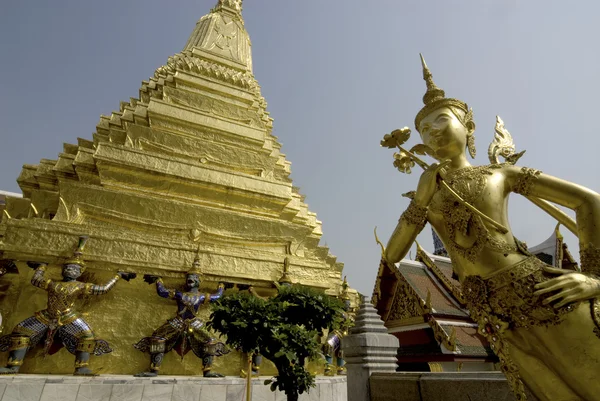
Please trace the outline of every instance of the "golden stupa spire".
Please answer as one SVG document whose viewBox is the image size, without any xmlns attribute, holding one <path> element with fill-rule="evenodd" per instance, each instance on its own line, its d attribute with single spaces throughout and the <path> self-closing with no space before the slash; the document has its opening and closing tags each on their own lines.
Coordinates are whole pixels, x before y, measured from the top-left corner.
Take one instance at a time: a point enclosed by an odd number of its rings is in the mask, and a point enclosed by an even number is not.
<svg viewBox="0 0 600 401">
<path fill-rule="evenodd" d="M 183 50 L 186 54 L 197 57 L 245 72 L 252 72 L 251 44 L 249 36 L 244 27 L 244 22 L 242 16 L 242 0 L 218 0 L 217 4 L 213 7 L 209 13 L 199 19 Z"/>
</svg>

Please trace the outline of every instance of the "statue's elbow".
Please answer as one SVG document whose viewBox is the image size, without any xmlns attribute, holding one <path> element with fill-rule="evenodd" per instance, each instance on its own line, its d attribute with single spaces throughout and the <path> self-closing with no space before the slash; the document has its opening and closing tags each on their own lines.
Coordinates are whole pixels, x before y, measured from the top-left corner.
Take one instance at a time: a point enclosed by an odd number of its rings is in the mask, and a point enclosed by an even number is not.
<svg viewBox="0 0 600 401">
<path fill-rule="evenodd" d="M 582 208 L 582 207 L 589 210 L 590 209 L 600 212 L 600 194 L 590 189 L 585 188 L 585 190 L 580 198 L 579 203 L 575 209 L 578 210 Z"/>
</svg>

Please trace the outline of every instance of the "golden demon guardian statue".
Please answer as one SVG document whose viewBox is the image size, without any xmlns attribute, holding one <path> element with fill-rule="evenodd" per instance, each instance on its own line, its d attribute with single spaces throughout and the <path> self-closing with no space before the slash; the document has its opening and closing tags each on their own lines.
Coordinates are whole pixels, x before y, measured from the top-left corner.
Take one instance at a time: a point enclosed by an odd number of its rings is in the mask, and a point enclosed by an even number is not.
<svg viewBox="0 0 600 401">
<path fill-rule="evenodd" d="M 395 263 L 405 256 L 420 231 L 428 221 L 442 240 L 451 258 L 472 317 L 500 360 L 502 368 L 518 400 L 526 399 L 524 383 L 540 400 L 600 400 L 600 382 L 597 378 L 600 367 L 600 201 L 600 194 L 581 186 L 544 174 L 537 170 L 513 165 L 522 154 L 515 154 L 512 139 L 498 117 L 495 140 L 490 147 L 490 165 L 472 166 L 467 160 L 465 148 L 473 158 L 475 154 L 473 113 L 463 101 L 445 97 L 445 92 L 434 84 L 431 73 L 422 58 L 423 73 L 427 88 L 423 105 L 414 122 L 424 142 L 408 150 L 402 146 L 409 138 L 411 131 L 407 128 L 395 130 L 381 141 L 382 146 L 399 149 L 393 165 L 407 174 L 416 163 L 424 169 L 409 206 L 401 216 L 383 254 L 384 262 Z M 510 192 L 522 194 L 552 215 L 578 236 L 581 250 L 581 272 L 552 268 L 530 254 L 508 229 L 507 205 Z M 560 210 L 550 201 L 568 208 L 576 212 L 576 223 Z M 428 166 L 414 153 L 435 157 L 441 163 Z M 503 163 L 498 162 L 499 154 L 507 160 Z"/>
<path fill-rule="evenodd" d="M 44 278 L 46 267 L 45 263 L 28 262 L 29 266 L 36 269 L 30 283 L 48 292 L 47 308 L 36 313 L 18 324 L 11 333 L 0 338 L 0 351 L 10 351 L 8 362 L 6 368 L 0 368 L 0 374 L 14 374 L 18 372 L 29 349 L 34 347 L 43 339 L 45 354 L 52 354 L 58 351 L 64 345 L 69 352 L 75 355 L 75 375 L 91 375 L 92 371 L 88 367 L 91 352 L 98 356 L 113 351 L 105 340 L 96 338 L 90 327 L 73 307 L 76 300 L 80 295 L 102 295 L 111 290 L 120 277 L 128 281 L 136 277 L 134 273 L 119 272 L 109 281 L 103 285 L 99 285 L 77 281 L 85 269 L 85 264 L 82 258 L 84 247 L 89 237 L 81 236 L 73 258 L 68 259 L 64 264 L 62 271 L 63 281 L 58 282 Z"/>
<path fill-rule="evenodd" d="M 203 377 L 222 377 L 224 376 L 211 370 L 214 357 L 223 355 L 229 352 L 223 343 L 216 340 L 205 328 L 205 324 L 197 315 L 198 311 L 202 306 L 215 301 L 221 297 L 224 291 L 224 285 L 220 284 L 216 294 L 203 294 L 199 293 L 200 278 L 201 274 L 199 256 L 197 255 L 193 263 L 193 267 L 187 274 L 185 292 L 169 289 L 165 287 L 160 277 L 146 274 L 143 279 L 150 284 L 155 283 L 157 292 L 160 297 L 176 300 L 178 308 L 177 315 L 155 330 L 151 336 L 144 338 L 133 346 L 141 351 L 149 353 L 151 362 L 149 371 L 135 374 L 139 377 L 153 377 L 157 376 L 165 354 L 173 349 L 183 358 L 190 349 L 196 356 L 202 360 L 204 366 Z"/>
</svg>

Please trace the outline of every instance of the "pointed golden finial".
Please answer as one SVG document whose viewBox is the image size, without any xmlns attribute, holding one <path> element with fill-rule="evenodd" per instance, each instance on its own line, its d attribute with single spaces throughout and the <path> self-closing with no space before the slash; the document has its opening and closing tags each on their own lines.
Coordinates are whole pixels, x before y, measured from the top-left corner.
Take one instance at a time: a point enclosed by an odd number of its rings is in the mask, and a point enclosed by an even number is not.
<svg viewBox="0 0 600 401">
<path fill-rule="evenodd" d="M 452 330 L 450 334 L 448 342 L 449 344 L 452 348 L 451 350 L 454 351 L 456 347 L 456 341 L 457 335 L 456 328 L 452 326 Z"/>
<path fill-rule="evenodd" d="M 340 299 L 345 300 L 349 300 L 350 298 L 348 292 L 349 284 L 348 286 L 347 277 L 345 275 L 341 286 L 342 291 L 341 289 Z"/>
<path fill-rule="evenodd" d="M 432 309 L 431 293 L 428 287 L 425 303 L 425 309 L 429 312 L 431 312 L 433 308 Z"/>
<path fill-rule="evenodd" d="M 423 73 L 423 78 L 426 82 L 427 90 L 423 98 L 423 104 L 427 105 L 437 100 L 441 99 L 445 97 L 445 92 L 435 84 L 433 80 L 432 75 L 428 67 L 422 54 L 419 53 L 421 61 Z"/>
<path fill-rule="evenodd" d="M 278 281 L 279 284 L 292 284 L 292 282 L 288 275 L 289 263 L 290 265 L 289 257 L 285 257 L 284 261 L 283 272 L 282 276 L 281 277 Z"/>
<path fill-rule="evenodd" d="M 418 242 L 419 241 L 415 241 L 416 247 L 417 247 L 416 252 L 415 260 L 419 260 L 419 258 L 421 255 L 425 253 L 425 251 L 422 247 Z"/>
<path fill-rule="evenodd" d="M 554 232 L 555 230 L 555 234 L 557 238 L 558 239 L 563 239 L 563 236 L 561 232 L 560 231 L 560 227 L 561 223 L 559 221 L 556 226 Z"/>
<path fill-rule="evenodd" d="M 381 248 L 381 255 L 382 259 L 385 259 L 385 248 L 384 246 L 378 237 L 377 232 L 377 226 L 375 226 L 374 230 L 374 234 L 376 242 Z"/>
</svg>

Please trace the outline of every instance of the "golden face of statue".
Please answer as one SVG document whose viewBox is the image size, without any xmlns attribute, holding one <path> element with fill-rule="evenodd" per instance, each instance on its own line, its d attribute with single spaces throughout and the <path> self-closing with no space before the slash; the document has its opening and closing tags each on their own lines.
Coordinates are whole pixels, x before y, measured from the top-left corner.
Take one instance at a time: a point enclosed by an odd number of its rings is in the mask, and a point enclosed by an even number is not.
<svg viewBox="0 0 600 401">
<path fill-rule="evenodd" d="M 468 137 L 473 132 L 466 128 L 453 110 L 447 107 L 442 107 L 433 111 L 422 119 L 419 126 L 419 131 L 424 144 L 428 146 L 435 151 L 440 160 L 452 159 L 464 153 Z"/>
</svg>

